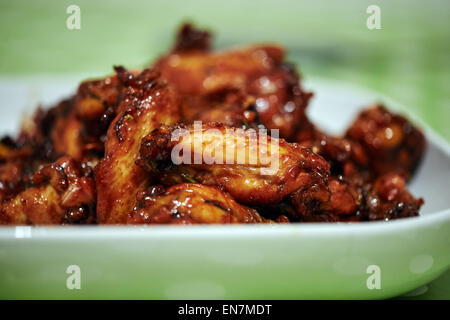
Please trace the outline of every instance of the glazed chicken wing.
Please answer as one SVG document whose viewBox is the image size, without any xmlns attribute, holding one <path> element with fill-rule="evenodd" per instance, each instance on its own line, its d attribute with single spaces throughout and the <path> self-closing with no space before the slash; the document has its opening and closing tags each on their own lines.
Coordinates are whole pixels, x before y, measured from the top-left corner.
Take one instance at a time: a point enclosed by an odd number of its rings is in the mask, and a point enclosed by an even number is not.
<svg viewBox="0 0 450 320">
<path fill-rule="evenodd" d="M 147 69 L 135 76 L 123 69 L 118 73 L 126 87 L 123 99 L 118 107 L 117 114 L 109 127 L 105 147 L 105 156 L 95 169 L 95 174 L 97 189 L 97 217 L 99 223 L 117 224 L 126 223 L 127 217 L 132 210 L 136 202 L 136 196 L 138 192 L 146 189 L 151 183 L 150 176 L 140 167 L 135 164 L 139 154 L 139 150 L 142 138 L 162 123 L 170 124 L 179 121 L 179 103 L 175 92 L 162 81 L 160 80 L 158 72 L 152 69 Z"/>
<path fill-rule="evenodd" d="M 115 74 L 102 79 L 85 81 L 81 83 L 75 95 L 63 101 L 46 111 L 39 109 L 32 120 L 26 122 L 16 142 L 20 149 L 30 148 L 35 152 L 29 157 L 35 160 L 42 160 L 47 163 L 53 161 L 62 156 L 66 155 L 76 160 L 83 161 L 96 161 L 103 156 L 106 131 L 115 114 L 117 107 L 122 95 L 123 84 Z"/>
<path fill-rule="evenodd" d="M 352 140 L 330 136 L 318 131 L 315 134 L 312 140 L 298 141 L 301 146 L 310 148 L 314 152 L 320 155 L 330 163 L 331 169 L 331 175 L 337 177 L 341 175 L 352 181 L 354 180 L 369 181 L 369 158 L 364 148 L 359 143 Z"/>
<path fill-rule="evenodd" d="M 0 224 L 13 224 L 17 225 L 30 224 L 36 225 L 43 224 L 84 223 L 92 223 L 95 218 L 95 186 L 92 174 L 92 169 L 85 163 L 80 163 L 68 157 L 63 157 L 55 162 L 44 166 L 33 175 L 31 182 L 32 186 L 22 191 L 13 198 L 3 202 L 0 212 Z"/>
<path fill-rule="evenodd" d="M 327 185 L 314 185 L 299 189 L 290 196 L 292 203 L 295 209 L 295 218 L 298 220 L 303 220 L 323 214 L 335 214 L 339 216 L 343 216 L 355 214 L 361 204 L 361 200 L 357 191 L 343 179 L 339 179 L 332 177 Z"/>
<path fill-rule="evenodd" d="M 305 115 L 305 109 L 311 94 L 303 91 L 300 86 L 298 75 L 293 67 L 283 62 L 285 54 L 284 49 L 276 45 L 257 45 L 225 51 L 209 51 L 209 34 L 195 29 L 189 25 L 184 25 L 178 36 L 178 40 L 173 51 L 156 62 L 155 67 L 160 69 L 163 77 L 181 94 L 184 100 L 183 114 L 188 123 L 199 118 L 193 118 L 200 110 L 204 113 L 208 113 L 210 107 L 219 105 L 227 108 L 231 108 L 226 102 L 226 97 L 237 93 L 255 99 L 254 107 L 258 115 L 258 120 L 269 129 L 279 129 L 281 136 L 287 139 L 293 138 L 298 126 Z M 245 111 L 245 106 L 233 105 L 232 107 L 242 109 L 241 113 Z M 239 122 L 232 125 L 240 126 Z"/>
<path fill-rule="evenodd" d="M 420 208 L 424 202 L 422 198 L 416 198 L 410 194 L 406 187 L 406 179 L 400 175 L 393 173 L 389 173 L 379 177 L 373 184 L 369 190 L 365 190 L 365 204 L 363 210 L 364 220 L 387 220 L 400 218 L 418 216 Z"/>
<path fill-rule="evenodd" d="M 391 172 L 396 172 L 404 175 L 409 176 L 414 172 L 421 160 L 425 151 L 426 143 L 424 135 L 404 117 L 390 112 L 380 105 L 377 105 L 362 112 L 347 131 L 346 137 L 361 144 L 369 156 L 370 160 L 370 164 L 376 176 Z"/>
<path fill-rule="evenodd" d="M 91 80 L 83 82 L 79 87 L 76 95 L 64 101 L 47 111 L 38 111 L 34 119 L 34 123 L 24 130 L 18 140 L 28 142 L 38 146 L 43 146 L 47 152 L 47 158 L 54 159 L 64 154 L 78 160 L 89 161 L 103 156 L 106 131 L 114 115 L 121 96 L 122 84 L 115 74 L 100 80 Z"/>
<path fill-rule="evenodd" d="M 324 159 L 309 150 L 276 138 L 261 134 L 262 132 L 238 130 L 219 124 L 210 123 L 205 125 L 173 126 L 161 126 L 142 140 L 139 164 L 149 171 L 154 171 L 155 161 L 160 179 L 164 184 L 177 184 L 187 178 L 208 185 L 216 186 L 228 192 L 239 202 L 256 205 L 277 203 L 292 192 L 306 185 L 314 183 L 325 183 L 329 173 L 329 165 Z M 182 159 L 175 158 L 181 154 Z"/>
<path fill-rule="evenodd" d="M 232 197 L 216 188 L 200 184 L 184 183 L 173 186 L 166 190 L 161 186 L 155 186 L 137 195 L 138 202 L 127 222 L 130 224 L 219 224 L 242 223 L 263 223 L 271 221 L 262 218 L 256 210 L 249 208 L 237 203 Z"/>
<path fill-rule="evenodd" d="M 328 160 L 331 166 L 331 177 L 327 187 L 312 186 L 306 189 L 300 189 L 291 195 L 291 203 L 294 208 L 294 220 L 305 221 L 341 221 L 393 219 L 416 215 L 424 200 L 414 198 L 406 189 L 405 177 L 409 176 L 414 171 L 423 155 L 425 141 L 422 133 L 404 118 L 388 111 L 381 106 L 375 106 L 362 112 L 347 132 L 345 138 L 333 137 L 327 135 L 311 125 L 305 126 L 299 135 L 303 140 L 299 141 L 300 145 L 308 147 Z M 385 195 L 391 192 L 398 194 L 397 198 L 390 198 Z M 401 209 L 396 208 L 397 203 Z"/>
<path fill-rule="evenodd" d="M 293 221 L 362 221 L 387 220 L 417 216 L 421 206 L 423 205 L 423 199 L 414 197 L 407 189 L 404 177 L 394 173 L 389 173 L 379 177 L 372 183 L 368 183 L 361 185 L 350 183 L 343 178 L 338 179 L 334 177 L 330 178 L 327 188 L 320 188 L 316 186 L 305 189 L 300 189 L 292 194 L 290 198 L 294 209 L 289 212 Z"/>
</svg>

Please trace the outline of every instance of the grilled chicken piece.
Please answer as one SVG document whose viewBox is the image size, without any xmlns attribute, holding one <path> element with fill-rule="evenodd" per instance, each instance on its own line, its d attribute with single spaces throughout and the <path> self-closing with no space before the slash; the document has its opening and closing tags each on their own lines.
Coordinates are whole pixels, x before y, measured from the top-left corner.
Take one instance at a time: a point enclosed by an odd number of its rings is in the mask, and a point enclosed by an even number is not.
<svg viewBox="0 0 450 320">
<path fill-rule="evenodd" d="M 30 178 L 24 171 L 24 166 L 22 162 L 18 161 L 10 161 L 0 165 L 0 203 L 13 197 L 22 190 L 30 179 Z"/>
<path fill-rule="evenodd" d="M 361 203 L 361 198 L 356 188 L 354 188 L 342 179 L 339 179 L 332 177 L 327 185 L 321 184 L 316 184 L 305 188 L 301 188 L 294 192 L 290 197 L 295 210 L 295 214 L 298 219 L 307 218 L 312 215 L 324 214 L 324 213 L 340 215 L 348 215 L 355 214 Z"/>
<path fill-rule="evenodd" d="M 123 86 L 121 79 L 116 74 L 99 80 L 91 80 L 83 82 L 79 87 L 77 93 L 72 100 L 73 103 L 67 116 L 57 117 L 51 135 L 54 147 L 54 151 L 57 155 L 66 154 L 71 156 L 76 159 L 80 159 L 87 160 L 93 157 L 99 158 L 103 156 L 104 152 L 104 144 L 108 127 L 115 115 L 122 96 Z M 116 70 L 119 72 L 120 68 Z"/>
<path fill-rule="evenodd" d="M 301 146 L 310 148 L 314 152 L 320 155 L 330 163 L 331 169 L 331 175 L 336 177 L 343 176 L 350 180 L 360 180 L 366 182 L 370 181 L 369 158 L 364 149 L 359 143 L 345 138 L 340 138 L 327 135 L 317 130 L 312 140 L 300 141 L 298 142 Z"/>
<path fill-rule="evenodd" d="M 189 25 L 184 25 L 179 33 L 177 43 L 171 53 L 164 56 L 155 63 L 155 67 L 161 70 L 163 76 L 183 97 L 183 118 L 188 123 L 198 119 L 195 115 L 207 113 L 212 106 L 222 106 L 226 109 L 231 107 L 226 102 L 226 97 L 237 93 L 244 96 L 252 97 L 255 102 L 254 107 L 258 115 L 258 120 L 269 129 L 279 129 L 281 137 L 288 139 L 294 138 L 297 127 L 305 116 L 305 109 L 311 94 L 303 91 L 299 83 L 299 77 L 294 68 L 283 62 L 285 54 L 284 49 L 277 45 L 257 45 L 225 51 L 209 51 L 210 34 L 195 29 Z M 233 126 L 241 126 L 238 120 Z M 242 114 L 245 110 L 245 106 L 241 106 Z"/>
<path fill-rule="evenodd" d="M 5 162 L 14 162 L 14 161 L 30 157 L 33 153 L 33 149 L 30 145 L 21 147 L 16 145 L 15 141 L 8 137 L 5 137 L 0 142 L 0 161 Z"/>
<path fill-rule="evenodd" d="M 255 131 L 236 130 L 218 123 L 212 123 L 204 125 L 174 126 L 161 126 L 143 139 L 140 154 L 139 164 L 150 172 L 154 172 L 154 168 L 156 163 L 161 182 L 168 185 L 177 184 L 187 178 L 208 185 L 216 186 L 228 192 L 239 202 L 253 205 L 270 204 L 276 203 L 297 189 L 310 184 L 320 182 L 325 183 L 329 173 L 329 165 L 323 158 L 306 149 L 294 144 L 287 143 L 284 139 L 277 139 Z"/>
<path fill-rule="evenodd" d="M 99 158 L 103 156 L 104 144 L 104 136 L 111 120 L 111 113 L 114 113 L 121 94 L 122 85 L 117 76 L 116 75 L 99 80 L 84 81 L 79 87 L 76 95 L 59 103 L 55 106 L 46 111 L 40 109 L 35 113 L 34 118 L 25 122 L 19 135 L 16 140 L 5 138 L 0 142 L 0 162 L 4 162 L 0 167 L 0 198 L 3 204 L 4 217 L 3 221 L 7 223 L 53 224 L 62 223 L 91 223 L 95 221 L 95 186 L 92 177 L 83 190 L 92 196 L 92 201 L 86 201 L 72 207 L 67 200 L 68 195 L 64 195 L 53 185 L 37 182 L 39 176 L 45 175 L 54 170 L 68 166 L 67 179 L 71 179 L 71 175 L 77 176 L 80 165 L 87 169 L 95 166 Z M 67 194 L 71 193 L 75 195 L 83 191 L 68 189 Z M 75 184 L 73 188 L 83 187 Z M 82 177 L 81 183 L 88 178 Z M 61 177 L 63 184 L 66 178 Z"/>
<path fill-rule="evenodd" d="M 232 127 L 247 129 L 252 128 L 256 129 L 262 125 L 255 107 L 255 101 L 254 97 L 238 92 L 230 92 L 207 97 L 191 97 L 183 96 L 181 110 L 182 119 L 187 123 L 191 123 L 195 121 L 201 121 L 205 123 L 212 122 L 220 122 L 225 125 Z"/>
<path fill-rule="evenodd" d="M 375 105 L 361 113 L 347 131 L 346 136 L 349 139 L 360 143 L 368 155 L 370 160 L 370 164 L 375 176 L 378 176 L 386 173 L 395 172 L 408 177 L 412 175 L 422 159 L 426 147 L 426 143 L 424 135 L 404 117 L 390 112 L 380 105 Z"/>
<path fill-rule="evenodd" d="M 0 213 L 0 224 L 5 224 L 24 225 L 28 224 L 37 225 L 43 225 L 73 223 L 92 223 L 95 215 L 95 186 L 92 174 L 92 169 L 85 163 L 80 163 L 68 157 L 59 158 L 56 162 L 44 166 L 32 176 L 32 186 L 24 190 L 12 198 L 2 203 Z"/>
<path fill-rule="evenodd" d="M 219 224 L 242 223 L 267 223 L 272 221 L 262 218 L 255 209 L 249 208 L 237 203 L 231 196 L 214 187 L 191 183 L 185 183 L 172 186 L 166 190 L 161 186 L 155 186 L 138 194 L 138 200 L 137 205 L 128 219 L 128 224 Z"/>
<path fill-rule="evenodd" d="M 416 198 L 407 190 L 405 178 L 395 173 L 388 173 L 377 178 L 374 182 L 358 186 L 357 184 L 350 183 L 341 177 L 340 180 L 332 177 L 327 188 L 321 188 L 315 187 L 307 189 L 300 189 L 292 194 L 290 197 L 294 210 L 289 212 L 293 221 L 322 221 L 326 222 L 347 221 L 360 221 L 389 220 L 408 217 L 413 217 L 418 215 L 420 208 L 424 203 L 422 198 Z"/>
<path fill-rule="evenodd" d="M 142 138 L 163 123 L 170 124 L 179 121 L 179 102 L 174 91 L 159 78 L 159 73 L 152 69 L 147 69 L 135 77 L 122 68 L 118 73 L 126 88 L 123 99 L 118 108 L 117 113 L 108 130 L 105 148 L 105 158 L 101 160 L 95 170 L 95 175 L 97 186 L 97 217 L 99 223 L 116 224 L 126 223 L 127 217 L 135 207 L 137 193 L 147 188 L 150 184 L 151 180 L 145 170 L 135 164 L 139 154 L 139 150 Z"/>
<path fill-rule="evenodd" d="M 116 74 L 99 80 L 91 80 L 81 83 L 75 95 L 63 101 L 46 111 L 39 109 L 32 120 L 26 122 L 16 142 L 23 150 L 26 146 L 35 152 L 30 156 L 35 159 L 41 159 L 47 162 L 51 162 L 62 156 L 67 155 L 78 161 L 91 161 L 101 158 L 104 152 L 104 144 L 107 128 L 115 115 L 118 103 L 122 95 L 123 85 Z"/>
<path fill-rule="evenodd" d="M 32 145 L 18 146 L 14 140 L 9 137 L 6 137 L 0 140 L 0 203 L 10 199 L 26 188 L 30 183 L 33 174 L 37 165 L 38 164 L 31 160 L 30 159 L 34 152 Z"/>
<path fill-rule="evenodd" d="M 365 204 L 363 212 L 363 219 L 368 220 L 388 220 L 400 218 L 418 216 L 420 208 L 424 202 L 422 198 L 416 198 L 410 194 L 406 187 L 406 180 L 403 176 L 393 173 L 389 173 L 379 177 L 374 183 L 370 189 L 366 188 L 365 193 Z"/>
<path fill-rule="evenodd" d="M 289 212 L 291 220 L 298 221 L 347 221 L 388 220 L 403 217 L 416 216 L 424 200 L 414 198 L 406 189 L 405 178 L 409 177 L 414 171 L 422 157 L 425 146 L 425 141 L 422 133 L 401 116 L 393 114 L 380 105 L 363 111 L 348 130 L 344 138 L 332 137 L 327 135 L 316 128 L 310 123 L 304 126 L 298 135 L 300 145 L 307 147 L 325 158 L 331 164 L 331 175 L 328 186 L 319 185 L 297 190 L 290 198 L 294 210 Z M 413 148 L 415 140 L 417 144 L 417 149 Z M 389 197 L 388 194 L 395 194 L 395 197 Z"/>
</svg>

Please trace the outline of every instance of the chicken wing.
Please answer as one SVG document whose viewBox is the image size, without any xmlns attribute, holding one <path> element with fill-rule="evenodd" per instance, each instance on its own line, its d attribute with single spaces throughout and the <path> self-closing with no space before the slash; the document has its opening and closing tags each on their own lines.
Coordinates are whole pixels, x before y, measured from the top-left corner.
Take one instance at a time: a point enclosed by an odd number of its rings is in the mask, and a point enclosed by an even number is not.
<svg viewBox="0 0 450 320">
<path fill-rule="evenodd" d="M 294 210 L 289 212 L 294 221 L 360 221 L 389 220 L 407 217 L 413 217 L 418 215 L 420 208 L 423 204 L 423 199 L 414 197 L 406 188 L 406 181 L 404 177 L 394 173 L 389 173 L 379 177 L 372 183 L 368 183 L 359 186 L 342 179 L 331 178 L 327 188 L 311 188 L 304 190 L 299 190 L 291 195 L 291 200 Z"/>
<path fill-rule="evenodd" d="M 294 144 L 287 143 L 284 139 L 279 139 L 251 131 L 236 130 L 218 123 L 211 123 L 206 125 L 172 126 L 161 126 L 143 139 L 140 154 L 139 164 L 151 172 L 155 169 L 155 162 L 161 182 L 170 185 L 180 183 L 186 178 L 208 185 L 216 186 L 228 192 L 239 202 L 256 205 L 277 203 L 292 192 L 304 186 L 314 183 L 325 183 L 329 173 L 329 165 L 323 158 L 306 149 Z M 178 154 L 182 154 L 182 159 L 175 160 Z"/>
<path fill-rule="evenodd" d="M 151 182 L 150 178 L 143 169 L 135 164 L 139 154 L 139 150 L 142 138 L 162 123 L 170 124 L 179 121 L 179 101 L 174 91 L 159 78 L 159 73 L 152 69 L 147 69 L 135 77 L 122 68 L 119 75 L 126 87 L 123 98 L 118 107 L 117 114 L 109 127 L 105 147 L 105 158 L 100 161 L 95 170 L 95 175 L 97 187 L 97 217 L 99 223 L 117 224 L 126 223 L 128 214 L 132 211 L 135 205 L 137 193 L 147 188 Z"/>
<path fill-rule="evenodd" d="M 387 220 L 408 217 L 418 216 L 420 208 L 424 202 L 422 198 L 416 198 L 409 193 L 406 187 L 406 179 L 400 175 L 393 173 L 389 173 L 379 177 L 370 188 L 366 187 L 365 194 L 365 203 L 363 209 L 363 220 Z"/>
<path fill-rule="evenodd" d="M 369 163 L 369 158 L 364 149 L 359 143 L 352 140 L 330 136 L 318 131 L 315 134 L 312 140 L 298 141 L 301 146 L 310 148 L 314 152 L 320 155 L 330 163 L 331 169 L 331 175 L 337 177 L 341 175 L 345 177 L 349 180 L 360 180 L 366 182 L 370 180 Z"/>
<path fill-rule="evenodd" d="M 361 144 L 369 156 L 371 168 L 374 172 L 375 177 L 386 173 L 395 172 L 402 174 L 408 177 L 412 175 L 419 164 L 423 156 L 426 147 L 426 143 L 424 135 L 404 117 L 390 112 L 380 105 L 376 105 L 363 111 L 349 128 L 346 133 L 346 137 Z"/>
<path fill-rule="evenodd" d="M 91 161 L 101 158 L 104 152 L 104 144 L 107 129 L 115 115 L 117 107 L 122 95 L 123 84 L 115 74 L 99 80 L 91 80 L 81 83 L 75 95 L 46 111 L 39 109 L 32 120 L 25 123 L 17 141 L 18 145 L 31 147 L 36 152 L 31 156 L 51 162 L 62 156 L 67 155 L 79 161 Z"/>
<path fill-rule="evenodd" d="M 139 193 L 137 197 L 138 201 L 136 206 L 127 221 L 130 224 L 219 224 L 242 223 L 266 223 L 271 221 L 261 217 L 256 210 L 244 206 L 237 203 L 232 197 L 216 188 L 200 184 L 188 183 L 184 183 L 173 186 L 166 190 L 161 186 L 154 186 L 145 191 Z"/>
<path fill-rule="evenodd" d="M 255 102 L 254 107 L 262 124 L 270 129 L 278 128 L 282 137 L 289 139 L 293 138 L 298 125 L 305 115 L 305 109 L 311 94 L 303 91 L 299 83 L 299 77 L 294 67 L 283 62 L 285 54 L 284 49 L 276 45 L 257 45 L 225 51 L 209 51 L 209 34 L 198 30 L 189 25 L 185 25 L 180 31 L 177 43 L 171 53 L 163 57 L 156 62 L 155 67 L 160 69 L 163 77 L 181 94 L 184 100 L 184 114 L 188 123 L 200 119 L 191 117 L 198 113 L 189 110 L 198 110 L 200 105 L 203 113 L 208 112 L 208 108 L 212 105 L 226 106 L 221 97 L 238 92 L 242 95 L 252 97 Z"/>
<path fill-rule="evenodd" d="M 87 163 L 80 163 L 68 157 L 59 158 L 56 162 L 44 166 L 32 176 L 32 186 L 25 189 L 14 197 L 2 203 L 0 213 L 0 224 L 11 224 L 18 225 L 27 224 L 40 225 L 74 223 L 92 223 L 95 216 L 95 186 L 92 174 L 92 170 Z"/>
<path fill-rule="evenodd" d="M 338 215 L 350 215 L 356 213 L 361 201 L 358 196 L 359 196 L 355 189 L 344 180 L 332 177 L 327 185 L 321 184 L 317 184 L 299 189 L 291 195 L 291 200 L 295 210 L 295 214 L 298 219 L 306 218 L 310 216 L 326 213 L 330 213 Z"/>
</svg>

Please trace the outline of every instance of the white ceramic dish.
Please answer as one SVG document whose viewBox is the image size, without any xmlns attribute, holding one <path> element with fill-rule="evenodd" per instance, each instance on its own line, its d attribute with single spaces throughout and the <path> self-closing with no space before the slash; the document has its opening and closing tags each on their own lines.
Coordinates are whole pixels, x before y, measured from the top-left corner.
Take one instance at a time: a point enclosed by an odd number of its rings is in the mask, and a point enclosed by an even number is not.
<svg viewBox="0 0 450 320">
<path fill-rule="evenodd" d="M 0 298 L 123 298 L 128 299 L 151 298 L 289 298 L 296 299 L 335 298 L 385 298 L 397 296 L 419 287 L 434 279 L 450 267 L 450 146 L 418 119 L 413 119 L 425 130 L 429 143 L 425 159 L 410 186 L 413 193 L 426 199 L 420 217 L 387 222 L 375 222 L 355 224 L 300 224 L 265 226 L 124 227 L 0 227 Z M 313 121 L 329 132 L 338 133 L 345 128 L 361 108 L 375 101 L 382 101 L 389 107 L 404 113 L 406 109 L 378 94 L 357 87 L 316 79 L 306 83 L 316 94 L 309 111 Z M 40 101 L 51 103 L 63 96 L 71 93 L 77 80 L 44 79 L 0 80 L 0 104 L 1 134 L 15 130 L 23 112 Z M 81 290 L 70 290 L 66 287 L 67 269 L 71 265 L 78 265 L 81 271 Z M 381 289 L 368 289 L 367 281 L 371 274 L 367 272 L 368 266 L 379 266 Z"/>
</svg>

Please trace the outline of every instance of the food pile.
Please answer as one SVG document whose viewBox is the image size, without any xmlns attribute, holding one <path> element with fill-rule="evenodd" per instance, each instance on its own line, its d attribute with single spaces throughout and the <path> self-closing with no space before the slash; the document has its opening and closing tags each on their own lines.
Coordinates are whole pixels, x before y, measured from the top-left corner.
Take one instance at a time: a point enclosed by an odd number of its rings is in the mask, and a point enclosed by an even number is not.
<svg viewBox="0 0 450 320">
<path fill-rule="evenodd" d="M 31 121 L 27 121 L 16 138 L 4 137 L 0 142 L 0 224 L 22 225 L 77 224 L 208 224 L 318 222 L 351 222 L 394 219 L 418 215 L 423 200 L 413 197 L 405 185 L 422 159 L 426 144 L 424 135 L 403 116 L 392 113 L 379 104 L 371 106 L 359 114 L 343 136 L 331 136 L 316 127 L 307 117 L 306 109 L 313 94 L 302 89 L 299 75 L 294 66 L 284 61 L 285 50 L 277 45 L 255 45 L 217 52 L 210 48 L 211 34 L 186 24 L 179 30 L 174 47 L 150 67 L 141 71 L 115 67 L 115 74 L 102 79 L 82 82 L 73 96 L 46 110 L 38 109 Z M 268 158 L 277 160 L 274 173 L 263 173 L 270 165 Z M 246 154 L 238 162 L 236 154 L 230 155 L 230 150 L 246 150 Z M 231 148 L 219 153 L 224 140 Z M 267 146 L 267 156 L 261 155 L 261 145 Z M 175 161 L 173 154 L 178 154 L 187 161 Z M 252 141 L 260 147 L 252 149 Z"/>
</svg>

